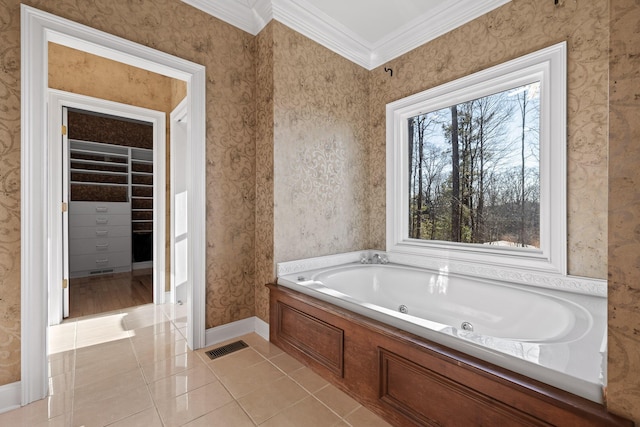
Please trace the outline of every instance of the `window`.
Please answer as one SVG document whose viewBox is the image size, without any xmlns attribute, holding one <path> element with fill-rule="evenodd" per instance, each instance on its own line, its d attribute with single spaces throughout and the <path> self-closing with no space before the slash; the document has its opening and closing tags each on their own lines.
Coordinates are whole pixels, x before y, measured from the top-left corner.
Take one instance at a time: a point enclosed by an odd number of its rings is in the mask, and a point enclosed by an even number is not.
<svg viewBox="0 0 640 427">
<path fill-rule="evenodd" d="M 387 105 L 387 252 L 427 255 L 445 260 L 480 263 L 506 267 L 519 267 L 566 274 L 566 47 L 562 43 L 392 103 Z"/>
</svg>

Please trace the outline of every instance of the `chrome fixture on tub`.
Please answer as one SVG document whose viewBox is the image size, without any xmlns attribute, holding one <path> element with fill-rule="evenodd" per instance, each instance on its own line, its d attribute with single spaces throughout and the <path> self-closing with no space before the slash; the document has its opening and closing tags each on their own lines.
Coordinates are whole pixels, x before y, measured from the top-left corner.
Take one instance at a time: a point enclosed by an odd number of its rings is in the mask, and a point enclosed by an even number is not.
<svg viewBox="0 0 640 427">
<path fill-rule="evenodd" d="M 385 255 L 381 255 L 376 253 L 372 256 L 371 261 L 372 264 L 386 264 L 388 263 L 388 259 Z"/>
<path fill-rule="evenodd" d="M 363 264 L 387 264 L 389 261 L 386 255 L 383 255 L 376 253 L 371 256 L 372 257 L 367 257 L 366 255 L 362 255 L 360 259 L 360 263 Z"/>
</svg>

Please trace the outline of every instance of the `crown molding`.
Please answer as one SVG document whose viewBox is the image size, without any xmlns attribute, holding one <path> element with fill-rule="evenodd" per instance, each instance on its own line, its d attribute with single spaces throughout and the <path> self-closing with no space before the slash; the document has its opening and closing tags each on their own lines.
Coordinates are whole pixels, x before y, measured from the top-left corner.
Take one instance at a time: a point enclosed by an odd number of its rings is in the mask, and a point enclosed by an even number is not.
<svg viewBox="0 0 640 427">
<path fill-rule="evenodd" d="M 459 0 L 455 5 L 441 5 L 428 17 L 420 16 L 386 36 L 371 47 L 371 59 L 369 69 L 373 69 L 418 47 L 467 23 L 511 1 L 512 0 L 487 0 L 483 1 L 471 0 Z"/>
<path fill-rule="evenodd" d="M 344 57 L 370 70 L 405 53 L 511 1 L 512 0 L 460 0 L 453 5 L 442 5 L 428 16 L 418 16 L 412 21 L 373 44 L 366 41 L 349 29 L 309 3 L 305 0 L 182 0 L 182 1 L 256 36 L 270 20 L 274 19 Z"/>
<path fill-rule="evenodd" d="M 304 0 L 272 0 L 274 19 L 316 42 L 363 67 L 370 69 L 371 45 L 347 28 Z"/>
<path fill-rule="evenodd" d="M 253 5 L 242 0 L 182 0 L 182 2 L 201 10 L 206 13 L 224 21 L 240 29 L 253 35 L 257 35 L 272 18 L 270 0 L 257 0 Z"/>
</svg>

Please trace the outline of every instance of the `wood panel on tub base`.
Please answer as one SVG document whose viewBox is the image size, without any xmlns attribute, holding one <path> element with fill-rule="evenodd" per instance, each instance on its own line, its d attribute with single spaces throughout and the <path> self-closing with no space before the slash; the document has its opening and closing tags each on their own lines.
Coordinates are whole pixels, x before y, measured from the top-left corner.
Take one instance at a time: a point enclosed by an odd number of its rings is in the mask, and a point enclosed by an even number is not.
<svg viewBox="0 0 640 427">
<path fill-rule="evenodd" d="M 604 407 L 588 400 L 539 382 L 341 308 L 278 285 L 269 284 L 270 294 L 270 340 L 368 408 L 397 426 L 487 426 L 491 425 L 520 426 L 633 426 L 632 422 L 608 413 Z"/>
</svg>

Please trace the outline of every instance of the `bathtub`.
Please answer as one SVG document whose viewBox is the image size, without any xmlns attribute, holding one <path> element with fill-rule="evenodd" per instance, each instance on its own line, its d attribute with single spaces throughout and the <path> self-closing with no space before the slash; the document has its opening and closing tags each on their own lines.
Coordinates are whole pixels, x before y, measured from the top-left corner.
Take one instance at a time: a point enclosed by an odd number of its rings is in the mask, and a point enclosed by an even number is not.
<svg viewBox="0 0 640 427">
<path fill-rule="evenodd" d="M 414 334 L 596 402 L 602 403 L 606 361 L 606 298 L 554 289 L 545 289 L 465 276 L 396 264 L 364 264 L 353 262 L 341 265 L 312 269 L 279 275 L 277 284 L 300 292 Z"/>
</svg>

